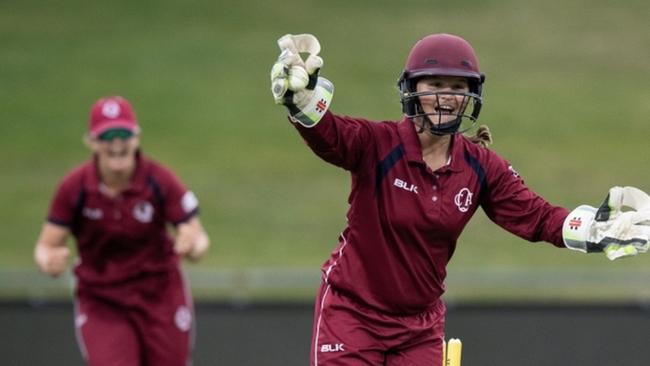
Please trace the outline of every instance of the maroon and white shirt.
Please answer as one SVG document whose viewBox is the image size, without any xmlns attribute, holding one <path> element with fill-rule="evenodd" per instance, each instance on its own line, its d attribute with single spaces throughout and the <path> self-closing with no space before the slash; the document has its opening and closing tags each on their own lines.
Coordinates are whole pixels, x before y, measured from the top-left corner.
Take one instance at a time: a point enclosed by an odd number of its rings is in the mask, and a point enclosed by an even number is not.
<svg viewBox="0 0 650 366">
<path fill-rule="evenodd" d="M 175 225 L 186 221 L 198 213 L 198 200 L 169 169 L 137 153 L 137 166 L 130 187 L 114 199 L 102 193 L 102 184 L 98 175 L 96 159 L 91 159 L 71 171 L 60 183 L 51 203 L 47 220 L 51 223 L 69 228 L 77 243 L 79 261 L 75 267 L 75 274 L 81 284 L 115 284 L 144 274 L 168 271 L 177 267 L 179 260 L 173 249 L 173 243 L 166 227 L 168 223 Z"/>
<path fill-rule="evenodd" d="M 413 125 L 409 120 L 377 122 L 334 115 L 328 111 L 319 123 L 310 129 L 294 124 L 310 148 L 325 161 L 350 171 L 352 180 L 349 198 L 348 224 L 340 237 L 339 244 L 322 267 L 324 280 L 335 289 L 370 306 L 389 313 L 410 314 L 427 310 L 443 294 L 447 263 L 453 255 L 458 237 L 480 205 L 491 220 L 507 230 L 529 241 L 546 241 L 563 248 L 561 231 L 563 222 L 568 213 L 566 209 L 553 206 L 529 189 L 509 163 L 490 150 L 476 145 L 462 135 L 453 135 L 449 164 L 433 172 L 423 161 L 420 142 Z"/>
</svg>

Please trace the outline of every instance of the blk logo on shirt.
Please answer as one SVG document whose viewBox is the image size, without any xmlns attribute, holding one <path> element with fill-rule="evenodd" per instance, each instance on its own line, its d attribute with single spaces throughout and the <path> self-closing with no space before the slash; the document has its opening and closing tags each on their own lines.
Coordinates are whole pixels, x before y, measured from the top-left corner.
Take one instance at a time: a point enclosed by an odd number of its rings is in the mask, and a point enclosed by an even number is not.
<svg viewBox="0 0 650 366">
<path fill-rule="evenodd" d="M 83 216 L 89 219 L 94 220 L 99 220 L 103 218 L 103 212 L 100 208 L 96 208 L 84 207 L 82 211 Z"/>
<path fill-rule="evenodd" d="M 394 186 L 401 188 L 407 191 L 413 192 L 417 194 L 418 194 L 417 188 L 414 184 L 410 184 L 398 178 L 397 177 L 394 181 Z"/>
</svg>

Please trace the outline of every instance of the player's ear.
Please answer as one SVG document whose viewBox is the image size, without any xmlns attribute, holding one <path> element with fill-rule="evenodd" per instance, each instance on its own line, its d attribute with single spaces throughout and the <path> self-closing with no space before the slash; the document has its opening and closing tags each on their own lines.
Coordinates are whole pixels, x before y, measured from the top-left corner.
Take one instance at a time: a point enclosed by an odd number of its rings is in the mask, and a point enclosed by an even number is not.
<svg viewBox="0 0 650 366">
<path fill-rule="evenodd" d="M 139 147 L 141 141 L 140 138 L 140 134 L 141 133 L 138 132 L 134 133 L 134 134 L 132 138 L 133 140 L 137 145 Z"/>
<path fill-rule="evenodd" d="M 96 141 L 87 133 L 85 133 L 82 137 L 82 141 L 84 145 L 92 151 L 94 152 L 96 149 Z"/>
</svg>

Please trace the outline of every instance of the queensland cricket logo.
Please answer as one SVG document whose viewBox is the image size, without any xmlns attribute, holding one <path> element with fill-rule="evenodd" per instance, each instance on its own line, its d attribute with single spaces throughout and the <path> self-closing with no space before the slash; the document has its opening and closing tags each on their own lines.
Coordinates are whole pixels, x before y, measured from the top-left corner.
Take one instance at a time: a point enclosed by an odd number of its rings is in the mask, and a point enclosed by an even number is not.
<svg viewBox="0 0 650 366">
<path fill-rule="evenodd" d="M 106 117 L 112 119 L 117 118 L 119 115 L 121 111 L 120 105 L 117 102 L 109 100 L 103 105 L 102 110 L 102 114 Z"/>
<path fill-rule="evenodd" d="M 472 198 L 473 194 L 469 189 L 465 187 L 460 190 L 455 196 L 454 201 L 460 212 L 467 212 L 472 203 Z"/>
<path fill-rule="evenodd" d="M 142 201 L 135 205 L 133 209 L 133 216 L 139 221 L 143 223 L 148 223 L 152 221 L 154 210 L 152 204 L 146 201 Z"/>
</svg>

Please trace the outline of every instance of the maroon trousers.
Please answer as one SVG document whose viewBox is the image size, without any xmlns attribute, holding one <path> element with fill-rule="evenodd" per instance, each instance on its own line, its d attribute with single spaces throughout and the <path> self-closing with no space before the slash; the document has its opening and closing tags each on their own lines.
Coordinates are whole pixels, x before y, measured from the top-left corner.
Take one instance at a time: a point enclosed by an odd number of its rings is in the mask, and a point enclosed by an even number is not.
<svg viewBox="0 0 650 366">
<path fill-rule="evenodd" d="M 331 288 L 328 284 L 322 284 L 316 301 L 312 337 L 311 366 L 423 366 L 441 365 L 442 360 L 442 343 L 444 336 L 444 329 L 446 308 L 440 299 L 430 310 L 414 315 L 400 316 L 382 313 L 357 302 Z"/>
<path fill-rule="evenodd" d="M 126 366 L 184 366 L 191 365 L 191 354 L 194 338 L 194 313 L 192 301 L 182 273 L 179 269 L 166 273 L 151 275 L 122 284 L 110 286 L 84 286 L 81 282 L 77 288 L 75 307 L 75 324 L 78 344 L 84 359 L 88 365 L 95 366 L 121 365 Z"/>
</svg>

